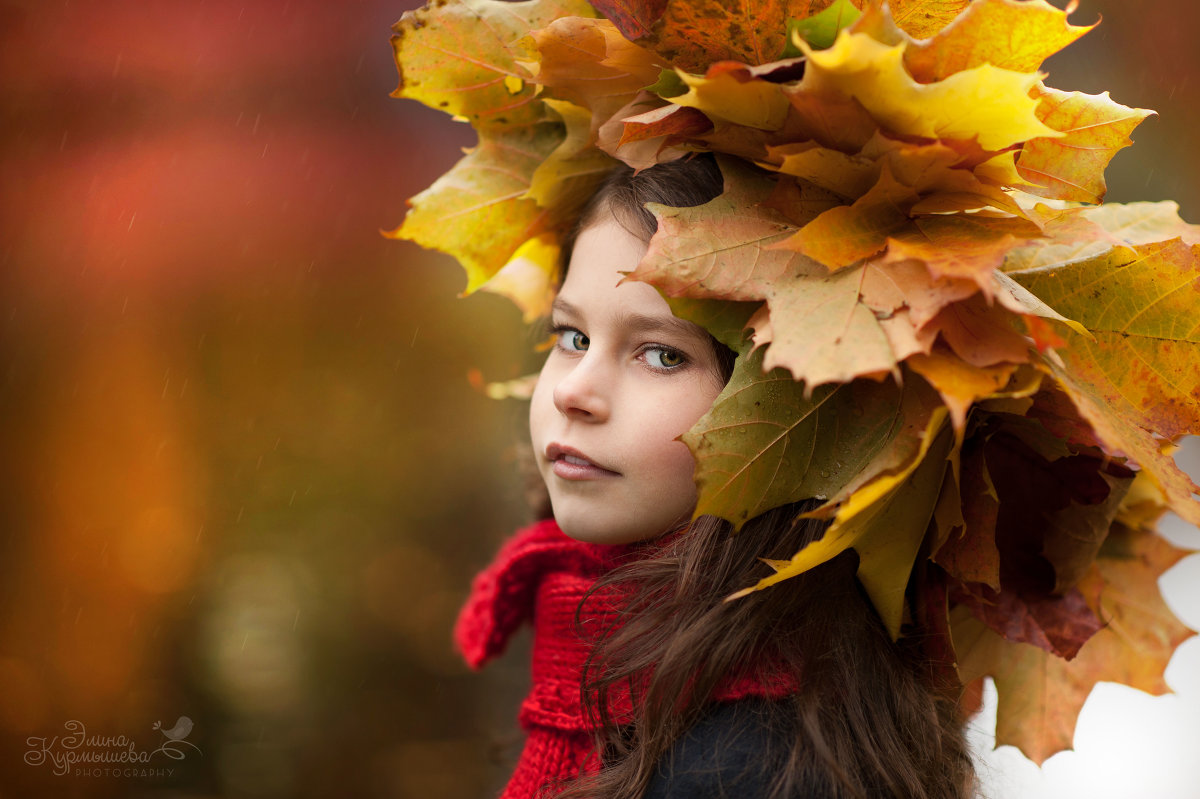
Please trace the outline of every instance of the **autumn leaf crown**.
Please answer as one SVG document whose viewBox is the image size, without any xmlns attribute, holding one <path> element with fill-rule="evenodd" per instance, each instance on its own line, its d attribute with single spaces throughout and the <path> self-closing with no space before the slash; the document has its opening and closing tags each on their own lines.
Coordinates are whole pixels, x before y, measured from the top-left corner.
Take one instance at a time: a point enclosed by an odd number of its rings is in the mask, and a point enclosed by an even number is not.
<svg viewBox="0 0 1200 799">
<path fill-rule="evenodd" d="M 479 145 L 412 203 L 404 224 L 390 235 L 453 254 L 467 270 L 467 288 L 506 293 L 532 318 L 546 310 L 560 238 L 616 163 L 642 169 L 697 152 L 716 153 L 726 188 L 712 203 L 692 208 L 652 207 L 659 229 L 632 278 L 658 287 L 674 308 L 739 352 L 734 374 L 708 414 L 684 437 L 697 460 L 698 514 L 715 514 L 736 524 L 801 498 L 820 497 L 828 532 L 747 591 L 763 589 L 853 548 L 859 556 L 859 578 L 894 637 L 911 621 L 932 632 L 934 654 L 967 686 L 990 674 L 1000 690 L 998 743 L 1014 743 L 1037 762 L 1070 745 L 1076 716 L 1094 682 L 1110 679 L 1160 694 L 1170 654 L 1189 633 L 1162 603 L 1155 580 L 1183 555 L 1153 531 L 1166 507 L 1200 525 L 1197 488 L 1170 457 L 1174 440 L 1200 429 L 1200 228 L 1182 222 L 1173 203 L 1102 204 L 1105 166 L 1149 112 L 1043 85 L 1042 61 L 1090 30 L 1041 0 L 765 0 L 731 5 L 712 0 L 437 0 L 397 22 L 393 42 L 402 80 L 397 93 L 466 120 L 477 130 Z M 905 592 L 917 563 L 928 578 L 922 597 Z"/>
</svg>

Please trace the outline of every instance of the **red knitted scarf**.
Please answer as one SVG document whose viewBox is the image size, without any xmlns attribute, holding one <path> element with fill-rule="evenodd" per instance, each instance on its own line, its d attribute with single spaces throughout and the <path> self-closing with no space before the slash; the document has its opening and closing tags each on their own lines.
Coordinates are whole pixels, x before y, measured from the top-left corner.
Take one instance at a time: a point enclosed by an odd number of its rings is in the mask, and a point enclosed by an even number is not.
<svg viewBox="0 0 1200 799">
<path fill-rule="evenodd" d="M 588 544 L 568 538 L 551 519 L 521 530 L 502 547 L 492 564 L 474 578 L 471 594 L 458 619 L 454 637 L 468 664 L 477 670 L 504 650 L 511 636 L 525 620 L 533 620 L 532 690 L 521 706 L 519 720 L 528 737 L 515 771 L 499 799 L 530 799 L 555 795 L 557 786 L 601 767 L 591 727 L 581 701 L 582 670 L 590 649 L 576 629 L 576 612 L 594 581 L 628 555 L 631 548 Z M 714 695 L 715 701 L 730 701 L 750 697 L 780 698 L 794 692 L 795 682 L 785 676 L 766 682 L 746 678 L 731 680 Z M 597 593 L 590 596 L 581 618 L 584 626 L 606 629 L 618 611 L 613 599 Z M 615 707 L 616 714 L 630 715 L 631 707 Z"/>
</svg>

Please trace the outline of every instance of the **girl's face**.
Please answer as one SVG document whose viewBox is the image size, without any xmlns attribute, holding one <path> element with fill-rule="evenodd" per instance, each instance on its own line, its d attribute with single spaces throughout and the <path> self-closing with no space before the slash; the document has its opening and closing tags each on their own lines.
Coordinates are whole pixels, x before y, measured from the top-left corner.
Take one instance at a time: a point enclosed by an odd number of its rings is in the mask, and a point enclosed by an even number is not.
<svg viewBox="0 0 1200 799">
<path fill-rule="evenodd" d="M 530 416 L 531 434 L 539 469 L 548 489 L 556 519 L 567 536 L 592 543 L 619 544 L 651 539 L 689 520 L 697 500 L 691 452 L 678 438 L 708 410 L 723 386 L 711 340 L 702 328 L 673 316 L 666 302 L 651 285 L 631 281 L 617 286 L 624 272 L 632 271 L 645 253 L 646 245 L 607 214 L 579 234 L 564 283 L 555 302 L 551 318 L 556 340 L 533 393 Z"/>
</svg>

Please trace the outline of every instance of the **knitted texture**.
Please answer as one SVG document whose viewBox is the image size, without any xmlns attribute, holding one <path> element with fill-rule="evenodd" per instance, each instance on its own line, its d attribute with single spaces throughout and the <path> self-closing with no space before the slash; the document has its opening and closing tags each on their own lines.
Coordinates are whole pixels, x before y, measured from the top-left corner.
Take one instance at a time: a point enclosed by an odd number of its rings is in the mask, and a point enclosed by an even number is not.
<svg viewBox="0 0 1200 799">
<path fill-rule="evenodd" d="M 454 639 L 469 665 L 476 670 L 504 651 L 512 634 L 527 620 L 534 624 L 531 691 L 520 707 L 519 720 L 527 735 L 522 755 L 500 799 L 529 799 L 554 795 L 561 784 L 600 767 L 592 726 L 582 702 L 583 668 L 596 635 L 615 624 L 620 609 L 617 594 L 596 592 L 583 601 L 597 579 L 630 555 L 634 548 L 586 544 L 567 537 L 551 519 L 525 528 L 503 545 L 493 563 L 475 578 L 470 597 L 460 613 Z M 796 681 L 786 674 L 765 677 L 741 676 L 726 681 L 712 698 L 717 701 L 732 701 L 749 697 L 780 698 L 796 691 Z M 616 718 L 630 718 L 633 712 L 628 694 L 614 692 L 610 709 Z"/>
</svg>

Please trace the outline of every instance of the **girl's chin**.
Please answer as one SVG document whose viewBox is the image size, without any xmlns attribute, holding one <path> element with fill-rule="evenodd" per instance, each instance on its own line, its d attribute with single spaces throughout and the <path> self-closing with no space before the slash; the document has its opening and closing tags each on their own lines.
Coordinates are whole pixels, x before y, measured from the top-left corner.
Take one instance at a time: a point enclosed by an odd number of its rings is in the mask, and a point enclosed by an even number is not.
<svg viewBox="0 0 1200 799">
<path fill-rule="evenodd" d="M 586 519 L 577 519 L 570 513 L 560 515 L 556 511 L 555 518 L 561 530 L 569 537 L 585 543 L 603 545 L 626 545 L 659 537 L 663 533 L 655 528 L 647 528 L 636 526 L 628 526 L 618 523 L 604 524 L 603 521 L 592 516 Z"/>
</svg>

